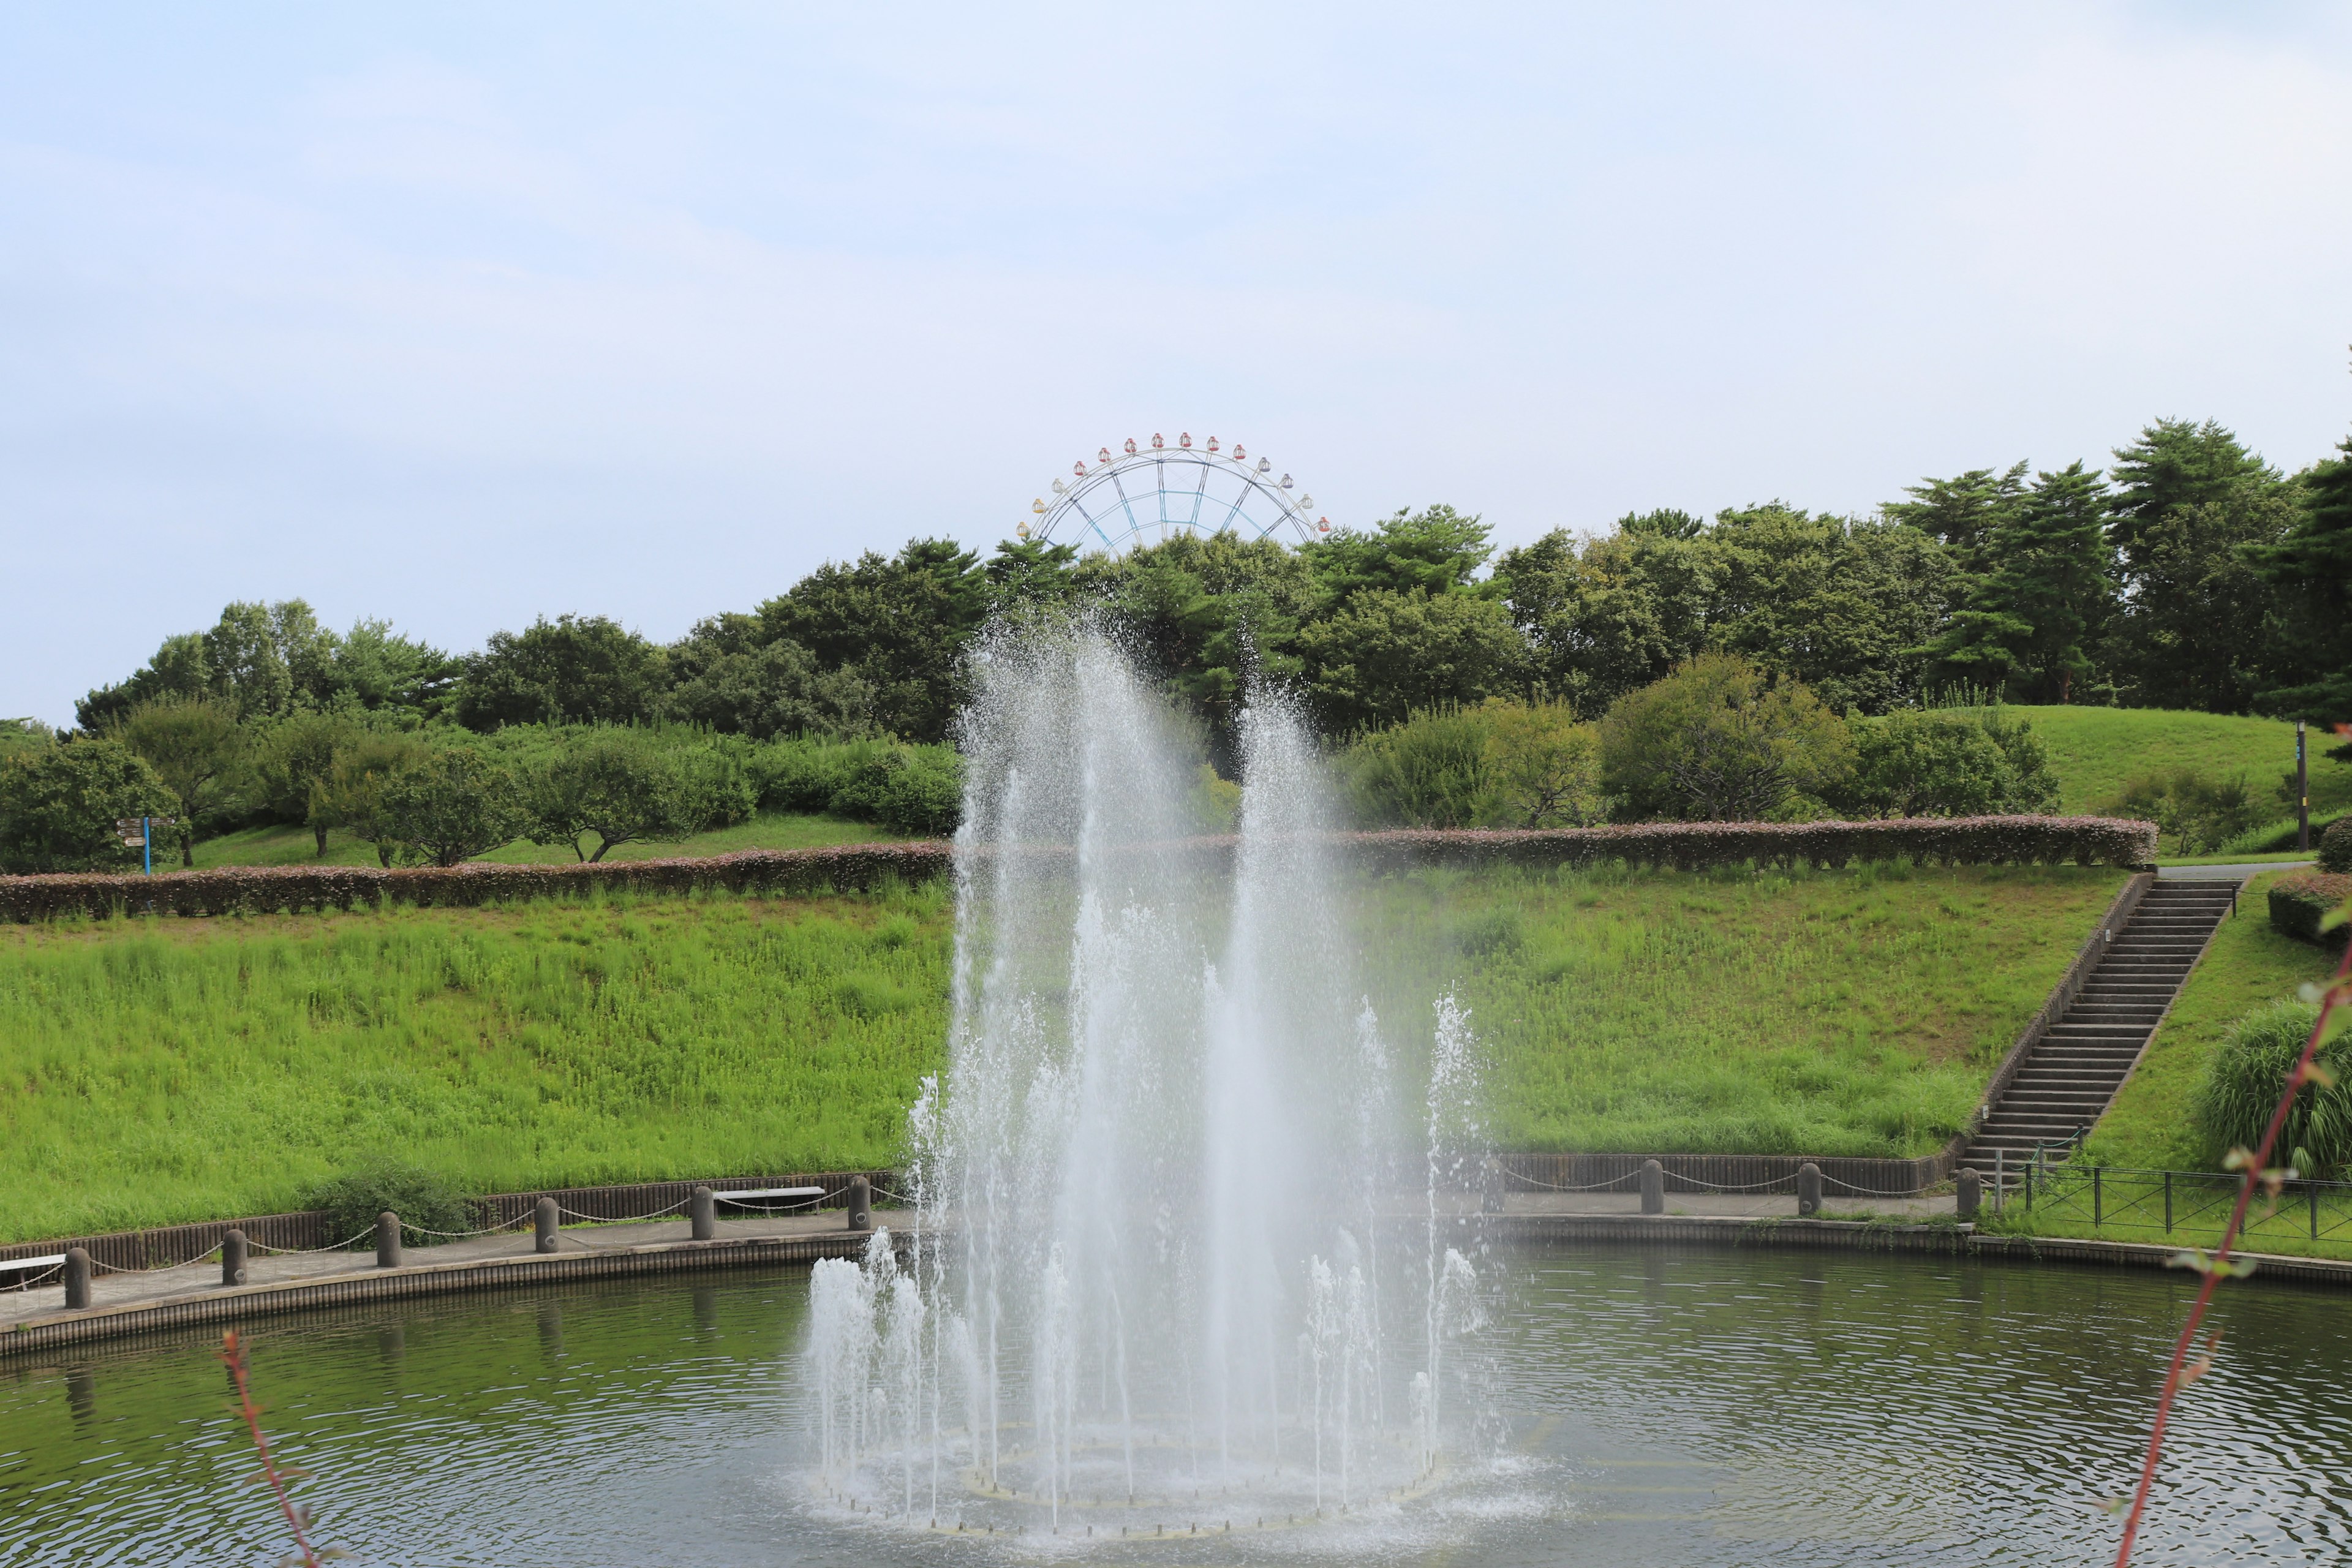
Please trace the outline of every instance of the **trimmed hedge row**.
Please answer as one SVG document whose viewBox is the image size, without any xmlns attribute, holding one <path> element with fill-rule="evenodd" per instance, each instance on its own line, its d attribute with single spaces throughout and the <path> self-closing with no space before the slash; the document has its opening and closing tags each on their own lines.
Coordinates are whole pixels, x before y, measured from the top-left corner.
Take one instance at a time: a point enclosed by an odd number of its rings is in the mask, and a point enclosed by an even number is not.
<svg viewBox="0 0 2352 1568">
<path fill-rule="evenodd" d="M 0 878 L 0 921 L 26 921 L 73 914 L 101 916 L 118 912 L 206 915 L 366 907 L 383 903 L 462 908 L 609 889 L 669 895 L 708 890 L 786 894 L 869 889 L 887 880 L 923 881 L 946 874 L 951 862 L 949 844 L 924 842 L 851 845 L 788 851 L 748 851 L 711 858 L 543 865 L 465 864 L 454 868 L 278 867 L 215 869 L 153 876 L 78 874 Z"/>
<path fill-rule="evenodd" d="M 2309 873 L 2280 879 L 2268 892 L 2268 918 L 2273 929 L 2289 936 L 2314 942 L 2339 943 L 2345 939 L 2344 928 L 2325 933 L 2320 927 L 2325 917 L 2352 897 L 2352 874 Z"/>
<path fill-rule="evenodd" d="M 197 915 L 357 908 L 383 903 L 460 908 L 607 889 L 672 895 L 702 890 L 781 894 L 866 890 L 888 880 L 917 883 L 950 873 L 951 846 L 927 841 L 594 864 L 509 865 L 473 863 L 454 868 L 275 867 L 181 872 L 152 877 L 79 874 L 0 878 L 0 920 L 18 921 L 121 912 Z M 1337 835 L 1339 842 L 1378 869 L 1432 865 L 1591 866 L 1617 861 L 1688 870 L 1753 864 L 1839 866 L 1875 860 L 1908 859 L 1946 864 L 2042 863 L 2138 866 L 2154 858 L 2157 829 L 2149 823 L 2109 818 L 2006 816 L 1796 824 L 1664 824 L 1557 830 L 1401 830 Z M 1229 853 L 1235 840 L 1226 837 L 1194 841 L 1210 853 Z"/>
<path fill-rule="evenodd" d="M 2144 821 L 2088 816 L 1979 816 L 1851 822 L 1646 824 L 1578 829 L 1498 831 L 1400 830 L 1349 836 L 1372 858 L 1418 864 L 1585 866 L 1614 861 L 1688 870 L 1718 867 L 1807 864 L 1836 868 L 1851 863 L 1903 859 L 1948 865 L 2023 863 L 2143 866 L 2156 858 L 2158 826 Z"/>
</svg>

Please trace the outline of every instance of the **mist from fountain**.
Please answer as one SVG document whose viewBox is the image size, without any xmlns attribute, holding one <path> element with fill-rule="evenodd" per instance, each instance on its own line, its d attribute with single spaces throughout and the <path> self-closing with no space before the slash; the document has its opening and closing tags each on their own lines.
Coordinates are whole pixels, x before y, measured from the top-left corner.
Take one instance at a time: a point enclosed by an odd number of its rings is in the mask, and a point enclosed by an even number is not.
<svg viewBox="0 0 2352 1568">
<path fill-rule="evenodd" d="M 806 1358 L 820 1495 L 832 1506 L 928 1528 L 1110 1540 L 1179 1528 L 1249 1531 L 1405 1508 L 1460 1458 L 1477 1396 L 1455 1348 L 1478 1328 L 1480 1287 L 1461 1208 L 1476 1147 L 1475 1043 L 1461 1010 L 1441 1002 L 1420 1081 L 1410 1083 L 1360 985 L 1334 828 L 1333 788 L 1308 729 L 1281 696 L 1258 694 L 1239 723 L 1244 788 L 1235 837 L 1202 838 L 1198 743 L 1109 635 L 1081 622 L 996 632 L 976 659 L 977 697 L 962 721 L 968 784 L 959 836 L 950 1066 L 910 1113 L 912 1234 L 876 1237 L 862 1262 L 817 1265 Z"/>
</svg>

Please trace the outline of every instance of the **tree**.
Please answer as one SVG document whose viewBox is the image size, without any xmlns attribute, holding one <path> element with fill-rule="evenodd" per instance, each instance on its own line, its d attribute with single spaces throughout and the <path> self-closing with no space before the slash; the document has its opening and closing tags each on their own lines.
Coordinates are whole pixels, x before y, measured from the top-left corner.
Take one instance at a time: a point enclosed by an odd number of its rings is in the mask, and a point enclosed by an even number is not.
<svg viewBox="0 0 2352 1568">
<path fill-rule="evenodd" d="M 1881 511 L 1886 521 L 1916 529 L 1945 544 L 1962 571 L 1975 571 L 1992 535 L 2011 520 L 2026 497 L 2028 464 L 2021 460 L 2005 470 L 1975 469 L 1948 479 L 1930 479 L 1906 489 L 1910 501 L 1885 503 Z"/>
<path fill-rule="evenodd" d="M 1753 663 L 1734 654 L 1710 653 L 1688 660 L 1665 679 L 1618 700 L 1601 723 L 1601 781 L 1631 819 L 1756 820 L 1808 809 L 1810 803 L 1836 793 L 1851 768 L 1852 743 L 1844 723 L 1797 681 L 1771 682 Z"/>
<path fill-rule="evenodd" d="M 278 822 L 305 823 L 314 831 L 316 855 L 324 857 L 331 825 L 316 809 L 320 790 L 331 775 L 338 753 L 349 747 L 362 727 L 349 712 L 300 707 L 258 730 L 253 751 L 254 773 L 263 804 Z"/>
<path fill-rule="evenodd" d="M 313 784 L 305 818 L 321 838 L 331 830 L 341 828 L 375 846 L 381 866 L 392 867 L 403 847 L 382 810 L 386 789 L 396 775 L 421 758 L 425 748 L 413 737 L 396 732 L 357 731 L 337 746 L 328 773 Z"/>
<path fill-rule="evenodd" d="M 782 596 L 759 606 L 761 643 L 788 638 L 808 649 L 824 670 L 851 669 L 876 690 L 876 717 L 885 730 L 923 742 L 940 740 L 963 700 L 961 655 L 989 611 L 991 589 L 977 556 L 943 539 L 909 542 L 894 558 L 868 551 L 855 564 L 826 563 Z"/>
<path fill-rule="evenodd" d="M 1969 683 L 2028 702 L 2068 702 L 2091 667 L 2089 649 L 2107 617 L 2115 592 L 2103 526 L 2107 500 L 2099 476 L 2078 461 L 2060 471 L 2040 473 L 2014 516 L 1995 531 L 1986 550 L 1988 570 L 1969 586 L 1967 600 L 1940 637 L 1919 650 L 1932 658 L 1930 679 L 1939 683 Z"/>
<path fill-rule="evenodd" d="M 872 683 L 852 668 L 822 669 L 814 656 L 798 643 L 782 637 L 763 646 L 730 647 L 730 628 L 708 620 L 670 650 L 670 668 L 677 679 L 661 704 L 664 716 L 720 731 L 767 740 L 780 736 L 812 735 L 844 741 L 875 734 L 878 694 Z"/>
<path fill-rule="evenodd" d="M 537 844 L 567 844 L 581 861 L 598 862 L 615 846 L 635 841 L 683 839 L 704 826 L 692 789 L 676 761 L 651 734 L 640 731 L 600 730 L 572 740 L 544 760 L 524 784 L 525 835 Z M 598 839 L 593 855 L 585 841 L 592 834 Z"/>
<path fill-rule="evenodd" d="M 32 746 L 47 746 L 57 743 L 56 732 L 47 724 L 30 717 L 0 720 L 0 756 L 13 749 Z"/>
<path fill-rule="evenodd" d="M 1428 595 L 1372 588 L 1358 594 L 1339 614 L 1302 628 L 1296 643 L 1305 671 L 1306 692 L 1328 729 L 1338 731 L 1397 721 L 1416 709 L 1475 701 L 1517 689 L 1523 680 L 1523 645 L 1503 603 L 1466 594 Z"/>
<path fill-rule="evenodd" d="M 440 867 L 449 867 L 502 847 L 521 834 L 526 822 L 523 804 L 514 774 L 478 746 L 448 746 L 429 751 L 395 771 L 381 786 L 370 827 L 378 835 L 380 856 L 385 844 L 396 846 Z"/>
<path fill-rule="evenodd" d="M 1362 593 L 1376 592 L 1437 596 L 1465 588 L 1491 553 L 1490 531 L 1477 517 L 1461 514 L 1440 503 L 1417 513 L 1402 510 L 1369 530 L 1343 529 L 1303 545 L 1299 551 L 1332 607 L 1343 607 Z"/>
<path fill-rule="evenodd" d="M 1794 678 L 1834 710 L 1878 713 L 1921 698 L 1926 659 L 1919 649 L 1942 627 L 1958 579 L 1949 552 L 1909 525 L 1819 517 L 1777 503 L 1719 514 L 1707 537 L 1717 551 L 1716 597 L 1709 614 L 1709 647 L 1746 655 L 1769 676 Z"/>
<path fill-rule="evenodd" d="M 2352 437 L 2338 445 L 2339 457 L 2319 463 L 2299 477 L 2300 506 L 2296 521 L 2278 544 L 2249 550 L 2255 570 L 2279 590 L 2282 656 L 2276 673 L 2256 700 L 2263 710 L 2326 723 L 2352 719 Z"/>
<path fill-rule="evenodd" d="M 184 866 L 193 866 L 193 843 L 242 803 L 249 780 L 250 739 L 228 702 L 209 697 L 163 697 L 138 705 L 110 734 L 145 760 L 181 803 L 176 828 Z"/>
<path fill-rule="evenodd" d="M 368 710 L 405 709 L 433 714 L 446 707 L 465 665 L 443 650 L 394 632 L 389 621 L 362 617 L 333 647 L 322 684 L 310 693 L 322 705 L 349 700 Z"/>
<path fill-rule="evenodd" d="M 1711 616 L 1726 566 L 1719 550 L 1706 540 L 1629 520 L 1614 533 L 1580 547 L 1564 529 L 1502 555 L 1494 577 L 1528 646 L 1528 664 L 1535 685 L 1588 714 L 1604 710 L 1618 699 L 1654 682 L 1707 647 Z"/>
<path fill-rule="evenodd" d="M 197 698 L 210 694 L 213 685 L 204 634 L 193 632 L 168 637 L 147 665 L 122 682 L 93 689 L 76 703 L 77 728 L 88 733 L 105 733 L 117 726 L 139 705 L 165 697 Z"/>
<path fill-rule="evenodd" d="M 2126 583 L 2141 569 L 2156 526 L 2179 509 L 2218 503 L 2248 488 L 2258 491 L 2273 489 L 2281 482 L 2278 472 L 2242 445 L 2231 432 L 2210 419 L 2199 426 L 2184 420 L 2161 419 L 2144 428 L 2137 442 L 2114 451 L 2111 540 L 2121 560 Z"/>
<path fill-rule="evenodd" d="M 2135 705 L 2234 713 L 2246 712 L 2278 660 L 2277 595 L 2257 563 L 2259 553 L 2286 539 L 2297 517 L 2293 491 L 2283 486 L 2244 484 L 2217 499 L 2176 506 L 2137 531 L 2136 553 L 2126 566 L 2123 599 L 2107 642 L 2106 656 L 2125 700 Z"/>
<path fill-rule="evenodd" d="M 181 805 L 145 760 L 117 741 L 82 738 L 63 743 L 13 746 L 0 754 L 0 869 L 14 874 L 131 868 L 131 852 L 122 846 L 116 824 L 122 817 L 178 816 Z"/>
<path fill-rule="evenodd" d="M 607 617 L 563 614 L 551 623 L 542 617 L 520 635 L 502 631 L 491 634 L 483 651 L 467 658 L 455 695 L 456 718 L 467 727 L 481 732 L 518 723 L 630 723 L 653 720 L 667 684 L 663 648 Z"/>
<path fill-rule="evenodd" d="M 1838 804 L 1853 816 L 1867 817 L 2039 814 L 2057 809 L 2058 784 L 2047 763 L 2046 752 L 2028 721 L 1992 707 L 1975 710 L 1906 710 L 1853 725 L 1855 756 L 1852 778 L 1838 795 Z"/>
</svg>

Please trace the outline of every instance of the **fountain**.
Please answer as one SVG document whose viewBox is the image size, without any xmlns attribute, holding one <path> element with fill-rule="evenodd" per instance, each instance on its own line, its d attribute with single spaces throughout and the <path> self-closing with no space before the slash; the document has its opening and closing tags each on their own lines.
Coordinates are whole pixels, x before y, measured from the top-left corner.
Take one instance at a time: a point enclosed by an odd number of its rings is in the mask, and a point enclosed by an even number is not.
<svg viewBox="0 0 2352 1568">
<path fill-rule="evenodd" d="M 817 1265 L 807 1350 L 820 1507 L 923 1530 L 1106 1541 L 1376 1522 L 1440 1485 L 1476 1447 L 1477 1363 L 1458 1352 L 1481 1318 L 1465 1175 L 1475 1153 L 1475 1061 L 1466 1017 L 1447 1000 L 1409 1075 L 1357 983 L 1327 780 L 1309 731 L 1281 696 L 1258 693 L 1239 725 L 1244 786 L 1235 837 L 1202 837 L 1196 744 L 1112 637 L 1086 623 L 1002 631 L 983 645 L 964 734 L 969 784 L 957 847 L 958 910 L 950 1067 L 911 1112 L 913 1230 L 876 1236 L 863 1261 Z"/>
</svg>

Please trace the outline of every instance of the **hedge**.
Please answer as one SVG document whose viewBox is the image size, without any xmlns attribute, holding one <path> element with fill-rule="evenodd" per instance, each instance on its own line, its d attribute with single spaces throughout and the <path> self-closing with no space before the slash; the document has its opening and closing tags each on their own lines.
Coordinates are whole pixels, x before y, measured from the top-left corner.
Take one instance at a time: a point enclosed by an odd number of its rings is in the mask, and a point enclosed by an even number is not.
<svg viewBox="0 0 2352 1568">
<path fill-rule="evenodd" d="M 0 920 L 18 921 L 121 912 L 203 915 L 362 907 L 383 903 L 461 908 L 605 889 L 674 894 L 705 889 L 779 894 L 864 890 L 887 880 L 919 882 L 949 874 L 953 852 L 946 842 L 927 841 L 596 864 L 505 865 L 473 863 L 452 868 L 277 867 L 179 872 L 152 877 L 82 874 L 0 878 Z M 1377 869 L 1428 865 L 1580 867 L 1615 862 L 1678 868 L 1807 864 L 1824 866 L 1898 859 L 1946 864 L 2065 863 L 2139 866 L 2154 859 L 2157 828 L 2147 822 L 2095 817 L 1990 816 L 1795 824 L 1661 824 L 1556 830 L 1399 830 L 1337 835 L 1336 841 Z M 1191 841 L 1210 854 L 1229 854 L 1236 841 L 1230 837 Z"/>
<path fill-rule="evenodd" d="M 2344 929 L 2324 933 L 2320 925 L 2325 917 L 2352 897 L 2352 874 L 2309 873 L 2280 879 L 2268 892 L 2268 918 L 2273 929 L 2289 936 L 2315 942 L 2339 942 L 2344 940 Z"/>
</svg>

